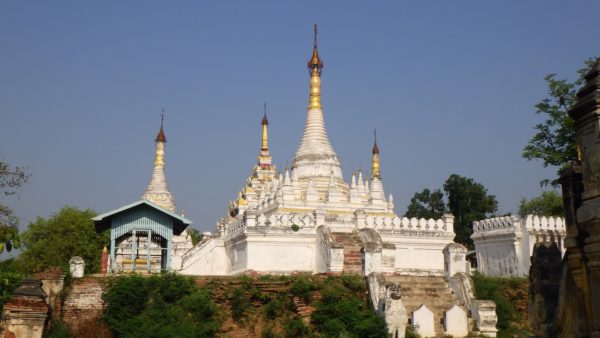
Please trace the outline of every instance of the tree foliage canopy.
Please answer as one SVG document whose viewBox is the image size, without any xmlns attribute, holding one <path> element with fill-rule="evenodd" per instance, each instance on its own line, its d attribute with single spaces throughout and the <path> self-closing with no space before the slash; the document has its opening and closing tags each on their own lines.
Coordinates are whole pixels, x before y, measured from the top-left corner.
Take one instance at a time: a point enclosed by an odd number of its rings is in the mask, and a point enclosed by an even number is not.
<svg viewBox="0 0 600 338">
<path fill-rule="evenodd" d="M 455 230 L 456 236 L 454 240 L 465 245 L 469 248 L 473 248 L 473 243 L 470 237 L 472 233 L 472 225 L 473 221 L 484 219 L 489 215 L 497 211 L 497 201 L 495 195 L 490 195 L 487 190 L 482 184 L 475 182 L 472 178 L 468 178 L 454 174 L 451 174 L 444 184 L 444 189 L 448 198 L 448 208 L 455 217 Z"/>
<path fill-rule="evenodd" d="M 36 221 L 29 224 L 27 230 L 22 234 L 23 244 L 25 249 L 17 261 L 23 271 L 32 272 L 51 266 L 62 266 L 68 269 L 68 260 L 75 255 L 84 258 L 86 273 L 100 272 L 102 249 L 109 243 L 109 231 L 97 234 L 91 218 L 95 216 L 95 212 L 89 209 L 81 210 L 74 207 L 65 206 L 56 214 L 47 219 L 38 217 Z"/>
<path fill-rule="evenodd" d="M 543 160 L 544 167 L 553 166 L 558 168 L 557 176 L 561 175 L 571 162 L 577 159 L 577 149 L 574 124 L 573 120 L 568 116 L 568 112 L 576 102 L 576 93 L 583 84 L 585 75 L 590 69 L 595 59 L 587 59 L 583 68 L 577 71 L 579 75 L 577 80 L 570 82 L 564 79 L 558 79 L 556 74 L 550 74 L 545 77 L 548 87 L 548 96 L 535 105 L 536 113 L 544 115 L 546 120 L 534 127 L 535 133 L 524 148 L 521 156 L 528 160 L 538 159 Z M 554 187 L 558 184 L 557 180 L 544 179 L 540 182 L 542 186 L 551 183 Z"/>
<path fill-rule="evenodd" d="M 421 192 L 416 192 L 412 198 L 406 212 L 405 217 L 412 218 L 419 218 L 431 219 L 429 218 L 439 219 L 447 210 L 443 199 L 444 195 L 441 190 L 437 189 L 432 192 L 428 189 L 425 189 Z"/>
<path fill-rule="evenodd" d="M 8 196 L 16 194 L 27 181 L 29 177 L 23 168 L 18 167 L 12 168 L 7 163 L 0 161 L 0 196 L 2 196 L 2 200 L 0 200 L 0 254 L 6 248 L 9 252 L 13 247 L 18 248 L 20 247 L 20 240 L 18 228 L 19 220 L 14 214 L 12 209 L 7 206 L 2 201 Z"/>
<path fill-rule="evenodd" d="M 520 202 L 519 211 L 520 216 L 523 217 L 529 214 L 533 214 L 541 216 L 564 216 L 563 202 L 560 194 L 553 190 L 542 192 L 540 196 L 535 197 L 528 200 L 523 197 Z"/>
<path fill-rule="evenodd" d="M 191 238 L 192 243 L 194 246 L 200 242 L 203 239 L 204 235 L 198 230 L 194 228 L 187 228 L 187 232 L 188 234 Z"/>
<path fill-rule="evenodd" d="M 469 236 L 472 234 L 472 222 L 478 220 L 487 218 L 489 214 L 496 212 L 498 204 L 494 195 L 490 195 L 485 187 L 481 184 L 476 182 L 471 178 L 464 177 L 456 174 L 451 174 L 443 185 L 448 203 L 446 205 L 444 201 L 444 194 L 441 190 L 437 189 L 432 192 L 428 189 L 415 193 L 407 209 L 406 217 L 427 218 L 440 218 L 445 212 L 449 212 L 453 214 L 455 218 L 454 230 L 456 234 L 455 241 L 464 245 L 469 248 L 473 248 L 473 243 Z"/>
</svg>

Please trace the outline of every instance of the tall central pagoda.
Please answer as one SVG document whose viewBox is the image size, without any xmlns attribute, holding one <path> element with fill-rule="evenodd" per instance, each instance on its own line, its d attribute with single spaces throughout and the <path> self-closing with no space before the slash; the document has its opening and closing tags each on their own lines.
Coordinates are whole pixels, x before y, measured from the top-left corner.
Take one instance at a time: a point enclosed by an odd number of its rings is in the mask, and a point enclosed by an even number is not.
<svg viewBox="0 0 600 338">
<path fill-rule="evenodd" d="M 309 104 L 302 139 L 293 159 L 291 168 L 278 174 L 269 152 L 268 126 L 266 107 L 261 124 L 262 130 L 261 145 L 257 162 L 235 200 L 230 201 L 227 214 L 217 222 L 216 232 L 184 255 L 180 272 L 190 274 L 214 274 L 219 275 L 236 274 L 252 271 L 275 273 L 289 273 L 293 271 L 318 272 L 358 272 L 360 268 L 360 248 L 364 241 L 374 241 L 381 252 L 385 251 L 384 264 L 380 268 L 391 272 L 413 269 L 416 261 L 410 259 L 411 254 L 419 258 L 421 266 L 441 273 L 443 269 L 442 248 L 453 240 L 454 235 L 451 216 L 441 220 L 423 220 L 400 218 L 395 214 L 392 195 L 385 197 L 380 171 L 380 151 L 376 139 L 373 148 L 371 174 L 368 178 L 363 177 L 362 170 L 351 176 L 349 184 L 344 179 L 341 164 L 327 136 L 321 99 L 321 82 L 323 63 L 319 54 L 317 40 L 317 28 L 315 24 L 313 50 L 307 66 L 310 78 Z M 407 260 L 396 259 L 403 253 Z"/>
</svg>

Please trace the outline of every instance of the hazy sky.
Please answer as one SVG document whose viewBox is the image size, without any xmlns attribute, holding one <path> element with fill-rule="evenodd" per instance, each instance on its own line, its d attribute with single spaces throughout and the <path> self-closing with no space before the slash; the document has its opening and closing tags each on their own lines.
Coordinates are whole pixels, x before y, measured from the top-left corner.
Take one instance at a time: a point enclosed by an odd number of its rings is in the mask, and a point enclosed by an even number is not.
<svg viewBox="0 0 600 338">
<path fill-rule="evenodd" d="M 150 179 L 161 108 L 166 107 L 167 177 L 179 209 L 184 209 L 196 228 L 211 231 L 255 165 L 260 145 L 260 123 L 263 102 L 268 100 L 271 154 L 280 168 L 290 163 L 302 135 L 308 99 L 308 75 L 305 64 L 312 52 L 312 23 L 319 24 L 319 49 L 325 65 L 322 81 L 323 105 L 330 139 L 342 162 L 346 179 L 362 163 L 363 168 L 369 168 L 373 129 L 377 128 L 381 153 L 384 189 L 395 196 L 397 214 L 403 214 L 413 193 L 424 188 L 439 188 L 452 172 L 476 179 L 498 197 L 499 213 L 516 212 L 519 199 L 540 194 L 539 180 L 553 175 L 555 171 L 521 158 L 522 149 L 540 120 L 532 106 L 547 95 L 543 76 L 551 72 L 572 80 L 585 58 L 600 55 L 598 32 L 599 1 L 421 1 L 393 2 L 305 1 L 241 2 L 157 1 L 1 1 L 0 6 L 0 160 L 28 168 L 32 178 L 17 197 L 7 200 L 25 225 L 39 216 L 47 217 L 67 204 L 104 212 L 139 199 Z"/>
</svg>

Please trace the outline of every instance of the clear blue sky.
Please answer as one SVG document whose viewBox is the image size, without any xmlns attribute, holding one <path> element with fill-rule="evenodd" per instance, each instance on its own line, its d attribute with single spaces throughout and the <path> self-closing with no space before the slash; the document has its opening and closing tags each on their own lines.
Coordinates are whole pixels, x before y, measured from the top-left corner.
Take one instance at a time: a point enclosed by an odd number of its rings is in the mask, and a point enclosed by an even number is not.
<svg viewBox="0 0 600 338">
<path fill-rule="evenodd" d="M 585 58 L 600 55 L 598 36 L 599 1 L 483 1 L 337 2 L 281 1 L 265 2 L 131 1 L 93 2 L 71 1 L 1 1 L 0 12 L 0 158 L 10 164 L 28 167 L 32 178 L 19 197 L 7 200 L 25 225 L 39 216 L 47 217 L 67 204 L 103 212 L 137 200 L 150 180 L 156 134 L 162 106 L 166 108 L 167 176 L 178 205 L 201 231 L 211 230 L 251 171 L 259 151 L 262 103 L 269 101 L 270 143 L 275 163 L 282 166 L 291 161 L 302 134 L 308 99 L 308 75 L 305 67 L 312 48 L 312 23 L 319 23 L 320 53 L 324 59 L 323 102 L 330 139 L 342 162 L 346 178 L 361 164 L 368 169 L 374 128 L 378 129 L 384 187 L 395 196 L 397 213 L 403 214 L 413 193 L 424 188 L 439 188 L 452 172 L 472 178 L 486 186 L 499 200 L 499 213 L 516 212 L 520 196 L 531 197 L 540 193 L 539 180 L 554 175 L 554 169 L 544 169 L 541 162 L 527 162 L 519 156 L 540 117 L 535 115 L 533 105 L 547 95 L 543 76 L 553 72 L 571 80 Z"/>
</svg>

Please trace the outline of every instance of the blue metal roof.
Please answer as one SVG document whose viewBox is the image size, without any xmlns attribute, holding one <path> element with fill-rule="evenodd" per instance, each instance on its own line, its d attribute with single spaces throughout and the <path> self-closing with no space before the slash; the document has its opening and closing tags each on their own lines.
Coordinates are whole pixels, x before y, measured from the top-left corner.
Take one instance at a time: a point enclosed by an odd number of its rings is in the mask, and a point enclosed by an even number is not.
<svg viewBox="0 0 600 338">
<path fill-rule="evenodd" d="M 124 206 L 114 210 L 98 215 L 91 219 L 96 222 L 102 221 L 105 218 L 109 217 L 140 205 L 145 204 L 154 208 L 178 220 L 184 224 L 188 225 L 193 224 L 193 222 L 164 208 L 161 207 L 147 200 L 142 199 L 133 203 Z"/>
</svg>

